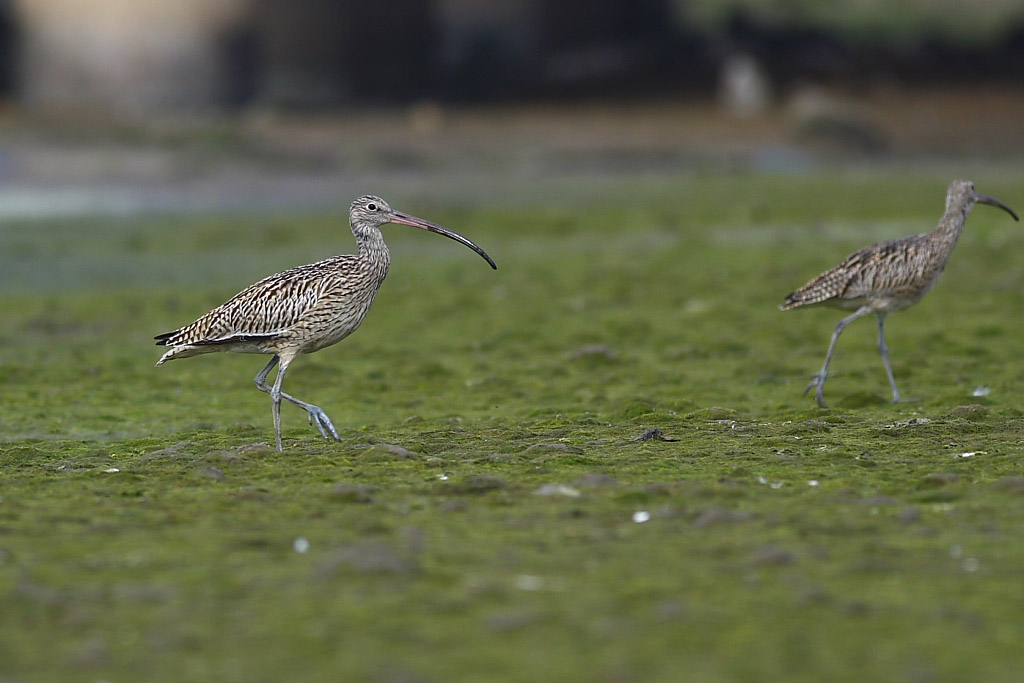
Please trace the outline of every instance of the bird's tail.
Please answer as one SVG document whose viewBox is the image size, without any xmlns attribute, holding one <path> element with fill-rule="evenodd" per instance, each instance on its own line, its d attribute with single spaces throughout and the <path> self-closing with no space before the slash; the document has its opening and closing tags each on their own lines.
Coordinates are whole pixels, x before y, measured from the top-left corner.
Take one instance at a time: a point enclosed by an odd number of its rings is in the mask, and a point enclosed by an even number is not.
<svg viewBox="0 0 1024 683">
<path fill-rule="evenodd" d="M 159 366 L 170 360 L 194 356 L 215 351 L 217 347 L 205 346 L 181 345 L 183 346 L 175 346 L 164 353 L 155 365 Z"/>
<path fill-rule="evenodd" d="M 784 303 L 779 306 L 780 310 L 788 310 L 800 307 L 811 306 L 824 303 L 833 298 L 841 291 L 841 287 L 835 283 L 835 277 L 830 277 L 831 273 L 826 273 L 791 293 L 786 297 Z"/>
<path fill-rule="evenodd" d="M 786 296 L 784 303 L 779 305 L 779 310 L 789 310 L 799 306 L 803 303 L 802 299 L 798 296 L 799 292 L 793 292 Z"/>
</svg>

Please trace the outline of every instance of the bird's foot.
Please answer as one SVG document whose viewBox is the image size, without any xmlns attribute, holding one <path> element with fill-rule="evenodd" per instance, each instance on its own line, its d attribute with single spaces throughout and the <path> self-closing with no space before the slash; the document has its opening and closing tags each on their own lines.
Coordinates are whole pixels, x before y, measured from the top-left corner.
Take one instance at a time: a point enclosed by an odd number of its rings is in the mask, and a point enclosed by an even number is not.
<svg viewBox="0 0 1024 683">
<path fill-rule="evenodd" d="M 815 396 L 817 403 L 820 408 L 827 408 L 823 396 L 823 388 L 827 374 L 819 372 L 812 375 L 812 379 L 803 392 L 801 396 L 806 396 L 809 391 L 813 388 L 815 389 Z"/>
<path fill-rule="evenodd" d="M 906 398 L 899 395 L 895 395 L 893 399 L 893 404 L 902 403 L 919 402 L 924 399 L 918 397 Z"/>
<path fill-rule="evenodd" d="M 332 438 L 336 441 L 341 441 L 340 437 L 330 418 L 322 409 L 317 406 L 311 404 L 306 407 L 309 419 L 309 423 L 316 426 L 320 432 L 324 439 L 328 439 Z"/>
</svg>

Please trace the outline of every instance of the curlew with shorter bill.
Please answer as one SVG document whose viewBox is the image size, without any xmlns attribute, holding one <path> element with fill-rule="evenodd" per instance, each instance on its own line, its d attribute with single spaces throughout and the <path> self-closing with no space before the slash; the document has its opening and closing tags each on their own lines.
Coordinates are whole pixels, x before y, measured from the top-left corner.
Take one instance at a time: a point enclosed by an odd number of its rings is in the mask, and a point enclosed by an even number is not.
<svg viewBox="0 0 1024 683">
<path fill-rule="evenodd" d="M 332 421 L 321 408 L 283 392 L 281 386 L 288 367 L 297 356 L 314 352 L 339 342 L 357 329 L 367 314 L 389 269 L 390 254 L 380 229 L 383 224 L 396 223 L 419 228 L 446 236 L 474 250 L 496 270 L 495 262 L 477 245 L 463 236 L 440 225 L 394 210 L 382 198 L 366 195 L 355 200 L 350 207 L 350 225 L 358 246 L 358 253 L 335 256 L 318 262 L 286 270 L 259 281 L 187 326 L 156 336 L 157 344 L 172 347 L 156 362 L 158 366 L 170 360 L 214 352 L 269 354 L 274 356 L 255 378 L 257 387 L 271 396 L 277 450 L 282 451 L 280 407 L 282 399 L 305 410 L 324 438 L 341 439 Z M 273 386 L 266 383 L 267 376 L 280 363 Z"/>
<path fill-rule="evenodd" d="M 822 305 L 854 311 L 836 324 L 821 371 L 813 376 L 803 394 L 814 388 L 818 405 L 824 409 L 823 387 L 827 378 L 829 366 L 838 338 L 846 326 L 855 319 L 874 313 L 878 320 L 878 347 L 892 391 L 894 403 L 903 400 L 895 381 L 884 336 L 884 323 L 887 315 L 904 309 L 918 302 L 932 289 L 943 271 L 975 203 L 989 204 L 1007 211 L 1015 220 L 1019 220 L 1017 214 L 1004 203 L 977 192 L 969 180 L 955 180 L 948 187 L 945 213 L 937 227 L 930 232 L 875 244 L 856 251 L 836 266 L 824 272 L 788 296 L 780 308 L 784 310 L 817 305 Z"/>
</svg>

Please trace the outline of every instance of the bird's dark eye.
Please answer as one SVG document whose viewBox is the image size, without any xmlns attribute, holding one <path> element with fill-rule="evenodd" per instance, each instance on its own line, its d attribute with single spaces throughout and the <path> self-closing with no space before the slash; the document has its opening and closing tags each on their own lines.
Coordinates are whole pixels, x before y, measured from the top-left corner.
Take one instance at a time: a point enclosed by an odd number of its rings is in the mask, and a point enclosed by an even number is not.
<svg viewBox="0 0 1024 683">
<path fill-rule="evenodd" d="M 377 209 L 377 205 L 373 203 L 370 203 L 367 208 L 371 211 L 376 211 Z"/>
</svg>

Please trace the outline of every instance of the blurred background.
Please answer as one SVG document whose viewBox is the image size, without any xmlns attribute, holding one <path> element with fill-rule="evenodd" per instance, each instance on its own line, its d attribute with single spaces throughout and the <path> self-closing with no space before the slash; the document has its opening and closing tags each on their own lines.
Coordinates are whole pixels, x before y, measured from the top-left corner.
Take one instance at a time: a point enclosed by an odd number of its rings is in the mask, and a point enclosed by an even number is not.
<svg viewBox="0 0 1024 683">
<path fill-rule="evenodd" d="M 823 166 L 898 164 L 939 169 L 944 182 L 968 162 L 1017 165 L 1024 149 L 1024 7 L 1020 0 L 908 0 L 898 3 L 875 0 L 485 0 L 390 0 L 370 3 L 327 0 L 0 0 L 0 218 L 156 211 L 247 210 L 342 207 L 362 192 L 445 202 L 573 202 L 606 195 L 623 178 L 671 182 L 689 173 L 712 171 L 810 173 Z"/>
</svg>

